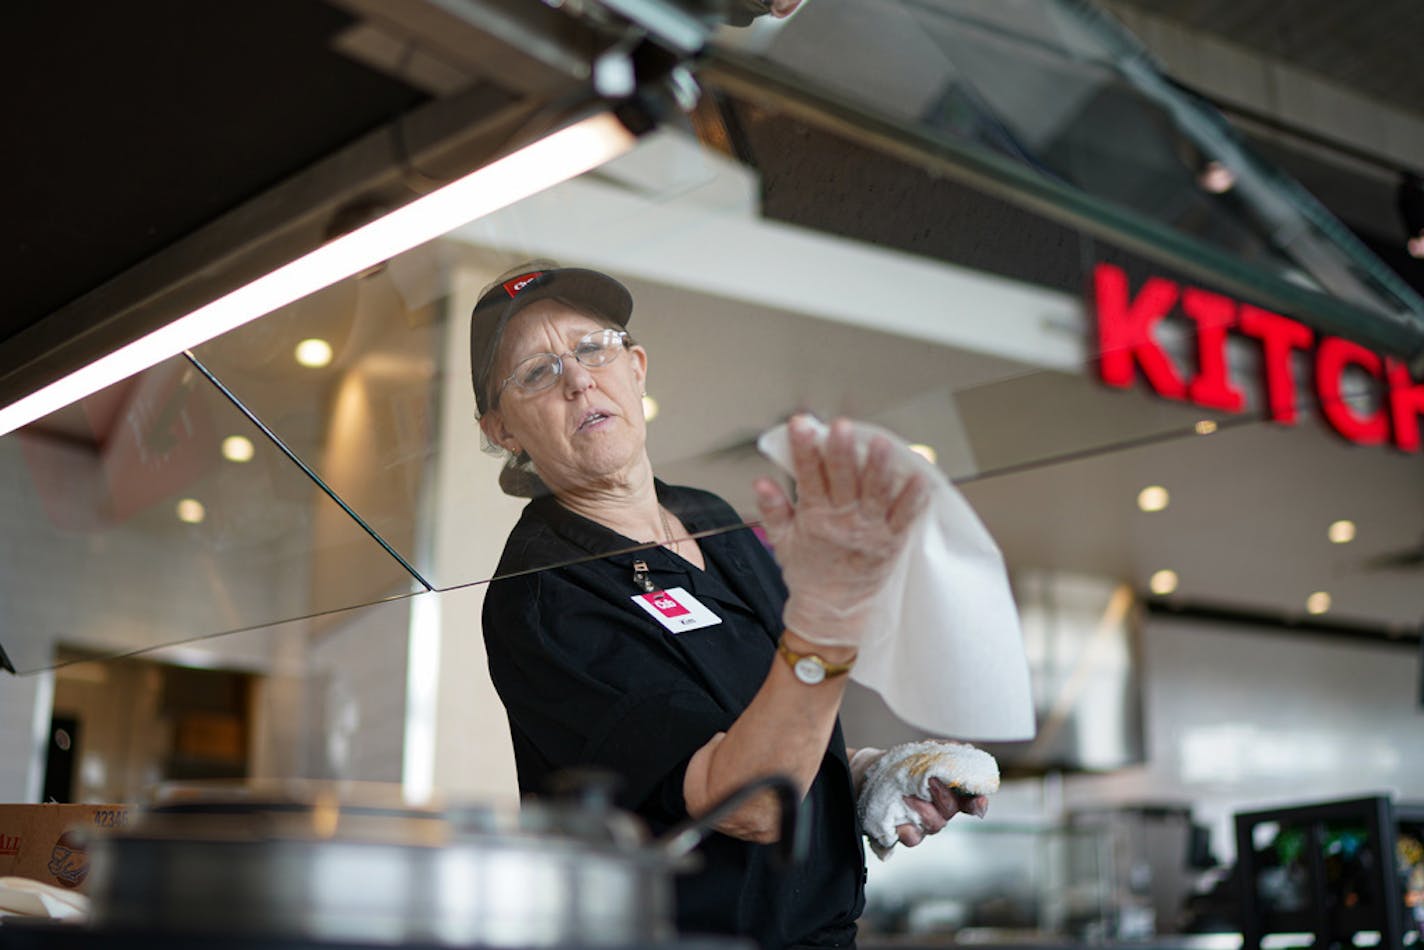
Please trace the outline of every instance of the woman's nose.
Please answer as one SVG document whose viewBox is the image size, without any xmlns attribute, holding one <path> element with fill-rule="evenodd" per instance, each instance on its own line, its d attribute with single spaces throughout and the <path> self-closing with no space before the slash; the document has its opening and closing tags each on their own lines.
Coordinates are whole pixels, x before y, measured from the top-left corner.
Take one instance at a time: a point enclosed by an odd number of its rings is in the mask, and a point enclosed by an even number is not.
<svg viewBox="0 0 1424 950">
<path fill-rule="evenodd" d="M 594 378 L 590 370 L 570 355 L 563 358 L 563 368 L 562 379 L 565 392 L 569 395 L 575 395 L 596 385 Z"/>
</svg>

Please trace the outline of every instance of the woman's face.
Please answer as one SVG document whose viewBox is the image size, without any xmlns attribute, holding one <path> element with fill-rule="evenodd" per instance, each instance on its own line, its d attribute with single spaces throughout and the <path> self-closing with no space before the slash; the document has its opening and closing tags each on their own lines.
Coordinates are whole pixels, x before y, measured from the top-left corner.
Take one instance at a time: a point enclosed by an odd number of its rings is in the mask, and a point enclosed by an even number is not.
<svg viewBox="0 0 1424 950">
<path fill-rule="evenodd" d="M 551 352 L 564 355 L 562 375 L 551 389 L 529 393 L 510 383 L 498 394 L 497 407 L 483 414 L 480 423 L 487 437 L 511 452 L 527 451 L 539 476 L 556 495 L 619 487 L 645 462 L 645 423 L 641 398 L 646 371 L 646 351 L 634 345 L 608 365 L 590 369 L 568 355 L 585 335 L 608 325 L 554 300 L 542 300 L 523 309 L 505 328 L 490 378 L 491 396 L 520 361 L 537 354 Z"/>
</svg>

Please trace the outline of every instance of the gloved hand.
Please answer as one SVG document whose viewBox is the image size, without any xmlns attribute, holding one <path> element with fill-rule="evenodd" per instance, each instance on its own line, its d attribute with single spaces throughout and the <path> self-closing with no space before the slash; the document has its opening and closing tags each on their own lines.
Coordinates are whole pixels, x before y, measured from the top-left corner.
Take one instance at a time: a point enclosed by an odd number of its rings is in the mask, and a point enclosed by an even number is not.
<svg viewBox="0 0 1424 950">
<path fill-rule="evenodd" d="M 896 745 L 886 752 L 872 748 L 857 749 L 850 762 L 860 821 L 874 853 L 884 861 L 897 842 L 913 848 L 925 835 L 939 832 L 955 814 L 966 812 L 981 818 L 987 812 L 988 796 L 999 789 L 998 767 L 992 756 L 970 745 L 941 739 Z"/>
<path fill-rule="evenodd" d="M 849 764 L 852 780 L 854 798 L 859 802 L 864 786 L 864 780 L 868 770 L 878 762 L 885 754 L 885 750 L 875 747 L 866 746 L 854 750 L 849 759 Z"/>
<path fill-rule="evenodd" d="M 789 430 L 798 496 L 794 507 L 780 487 L 769 479 L 758 479 L 756 489 L 763 522 L 790 594 L 782 616 L 785 627 L 811 643 L 830 646 L 857 646 L 874 621 L 871 604 L 892 570 L 908 536 L 908 529 L 927 504 L 928 488 L 921 474 L 896 471 L 890 442 L 881 436 L 871 440 L 863 459 L 858 457 L 849 423 L 839 419 L 828 429 L 806 416 L 793 417 Z"/>
</svg>

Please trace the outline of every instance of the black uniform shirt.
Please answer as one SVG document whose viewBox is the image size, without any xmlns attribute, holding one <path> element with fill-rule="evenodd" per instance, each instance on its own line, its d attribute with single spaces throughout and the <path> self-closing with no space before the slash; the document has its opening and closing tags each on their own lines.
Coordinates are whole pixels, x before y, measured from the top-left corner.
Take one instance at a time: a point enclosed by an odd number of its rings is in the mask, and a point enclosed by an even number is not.
<svg viewBox="0 0 1424 950">
<path fill-rule="evenodd" d="M 575 765 L 610 767 L 624 778 L 623 804 L 639 813 L 657 835 L 687 817 L 682 786 L 687 762 L 716 732 L 727 730 L 763 684 L 775 655 L 786 591 L 774 561 L 751 530 L 744 528 L 699 539 L 707 572 L 660 547 L 616 555 L 635 543 L 545 497 L 529 503 L 513 531 L 485 600 L 483 625 L 492 679 L 508 711 L 521 793 L 544 794 L 550 774 Z M 703 845 L 704 868 L 677 881 L 678 927 L 684 932 L 747 934 L 767 945 L 843 946 L 852 942 L 863 905 L 864 862 L 843 738 L 838 723 L 802 814 L 812 825 L 810 858 L 799 868 L 780 874 L 768 866 L 769 848 L 714 833 Z M 635 603 L 634 562 L 642 560 L 658 589 L 682 587 L 722 619 L 722 623 L 673 635 Z M 709 493 L 657 483 L 659 499 L 693 532 L 741 523 L 729 505 Z"/>
</svg>

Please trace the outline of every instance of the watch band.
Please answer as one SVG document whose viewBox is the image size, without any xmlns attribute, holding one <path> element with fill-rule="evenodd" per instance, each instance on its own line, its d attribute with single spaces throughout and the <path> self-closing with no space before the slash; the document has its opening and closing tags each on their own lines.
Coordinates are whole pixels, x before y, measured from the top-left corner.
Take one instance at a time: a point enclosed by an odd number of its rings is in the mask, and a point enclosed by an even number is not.
<svg viewBox="0 0 1424 950">
<path fill-rule="evenodd" d="M 818 655 L 811 653 L 800 654 L 790 649 L 783 636 L 779 641 L 777 651 L 785 660 L 795 676 L 799 681 L 808 685 L 815 685 L 827 679 L 846 674 L 851 670 L 854 664 L 854 658 L 849 662 L 841 664 L 831 664 Z"/>
</svg>

